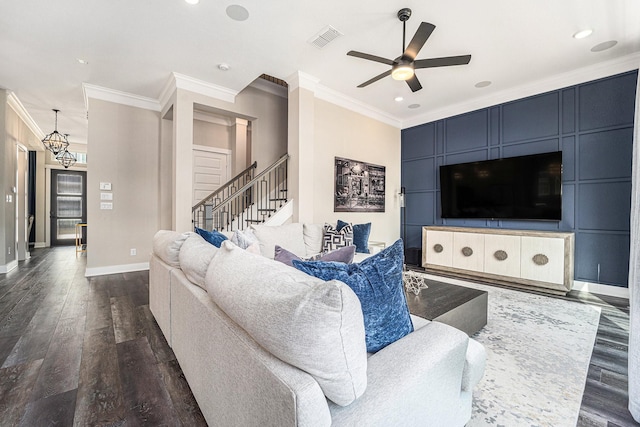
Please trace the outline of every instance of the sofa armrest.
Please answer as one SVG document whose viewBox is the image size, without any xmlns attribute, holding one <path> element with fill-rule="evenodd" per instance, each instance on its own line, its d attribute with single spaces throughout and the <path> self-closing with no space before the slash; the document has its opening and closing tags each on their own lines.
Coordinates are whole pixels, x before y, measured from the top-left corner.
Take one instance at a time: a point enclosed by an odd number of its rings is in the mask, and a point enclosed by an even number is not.
<svg viewBox="0 0 640 427">
<path fill-rule="evenodd" d="M 462 385 L 462 390 L 465 391 L 471 392 L 483 376 L 486 364 L 486 351 L 483 345 L 472 339 L 470 339 L 468 345 L 465 364 L 463 372 Z"/>
<path fill-rule="evenodd" d="M 368 360 L 368 385 L 364 394 L 348 407 L 340 407 L 330 402 L 329 407 L 332 415 L 333 425 L 357 425 L 359 421 L 366 420 L 367 426 L 405 425 L 463 426 L 468 420 L 470 413 L 470 402 L 462 391 L 462 379 L 466 361 L 468 338 L 466 334 L 450 326 L 436 322 L 431 322 L 371 356 Z"/>
</svg>

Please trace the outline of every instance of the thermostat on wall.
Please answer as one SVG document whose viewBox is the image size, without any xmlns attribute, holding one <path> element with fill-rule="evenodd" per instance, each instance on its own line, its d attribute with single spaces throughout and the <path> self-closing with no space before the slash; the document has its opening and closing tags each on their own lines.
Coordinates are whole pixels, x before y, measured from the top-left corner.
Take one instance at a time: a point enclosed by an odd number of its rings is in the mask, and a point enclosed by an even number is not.
<svg viewBox="0 0 640 427">
<path fill-rule="evenodd" d="M 100 190 L 112 191 L 111 190 L 111 183 L 109 182 L 100 182 Z"/>
</svg>

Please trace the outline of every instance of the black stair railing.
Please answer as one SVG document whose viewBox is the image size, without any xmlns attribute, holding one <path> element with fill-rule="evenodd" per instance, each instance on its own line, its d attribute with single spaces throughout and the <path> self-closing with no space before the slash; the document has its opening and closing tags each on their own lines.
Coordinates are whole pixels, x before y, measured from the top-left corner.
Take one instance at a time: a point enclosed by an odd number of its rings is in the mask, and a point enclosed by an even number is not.
<svg viewBox="0 0 640 427">
<path fill-rule="evenodd" d="M 288 154 L 285 154 L 273 164 L 256 176 L 239 185 L 240 181 L 222 187 L 193 207 L 193 220 L 194 226 L 209 230 L 232 231 L 245 229 L 248 225 L 253 224 L 263 223 L 280 209 L 287 201 L 287 184 Z M 243 177 L 249 172 L 249 168 L 236 177 Z M 255 169 L 255 162 L 251 167 L 251 175 Z"/>
</svg>

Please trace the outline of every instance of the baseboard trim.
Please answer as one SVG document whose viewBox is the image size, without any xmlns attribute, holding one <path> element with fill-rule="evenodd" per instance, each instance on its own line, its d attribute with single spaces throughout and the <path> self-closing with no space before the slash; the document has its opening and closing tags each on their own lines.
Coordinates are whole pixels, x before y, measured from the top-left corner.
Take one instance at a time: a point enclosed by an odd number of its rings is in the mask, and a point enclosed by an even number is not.
<svg viewBox="0 0 640 427">
<path fill-rule="evenodd" d="M 144 263 L 130 264 L 90 268 L 86 268 L 85 273 L 85 277 L 89 277 L 105 275 L 139 271 L 148 270 L 149 268 L 149 262 Z"/>
<path fill-rule="evenodd" d="M 597 294 L 622 298 L 629 299 L 629 289 L 627 288 L 609 285 L 597 284 L 588 282 L 578 281 L 574 281 L 574 286 L 572 290 L 587 292 L 594 294 Z"/>
<path fill-rule="evenodd" d="M 47 247 L 45 242 L 35 242 L 34 244 L 34 248 L 43 248 Z"/>
<path fill-rule="evenodd" d="M 18 267 L 18 261 L 16 260 L 14 260 L 4 265 L 0 265 L 0 274 L 4 274 L 9 272 L 13 270 Z"/>
</svg>

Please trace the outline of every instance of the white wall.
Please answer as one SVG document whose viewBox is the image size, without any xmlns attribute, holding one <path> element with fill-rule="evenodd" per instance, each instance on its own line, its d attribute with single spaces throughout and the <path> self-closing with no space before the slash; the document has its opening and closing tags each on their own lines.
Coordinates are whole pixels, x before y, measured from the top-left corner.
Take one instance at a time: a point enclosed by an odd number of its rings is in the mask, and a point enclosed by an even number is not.
<svg viewBox="0 0 640 427">
<path fill-rule="evenodd" d="M 91 275 L 133 270 L 146 268 L 152 251 L 152 237 L 159 228 L 160 218 L 159 207 L 160 116 L 157 112 L 94 99 L 89 99 L 88 151 L 89 165 L 87 176 L 87 275 Z M 100 182 L 112 183 L 113 210 L 100 210 Z M 138 253 L 134 256 L 130 255 L 130 250 L 135 248 Z"/>
<path fill-rule="evenodd" d="M 388 246 L 400 237 L 400 209 L 398 195 L 401 185 L 400 159 L 401 159 L 400 129 L 386 124 L 322 100 L 316 99 L 314 108 L 315 112 L 314 137 L 313 176 L 314 188 L 301 189 L 304 191 L 311 191 L 314 197 L 314 222 L 318 223 L 327 222 L 334 223 L 339 219 L 356 224 L 372 222 L 371 240 L 384 241 Z M 335 183 L 334 157 L 342 157 L 374 164 L 385 166 L 386 170 L 385 201 L 385 213 L 337 213 L 333 211 Z"/>
<path fill-rule="evenodd" d="M 229 150 L 231 150 L 232 146 L 230 126 L 194 119 L 193 142 L 194 144 L 204 146 Z"/>
</svg>

